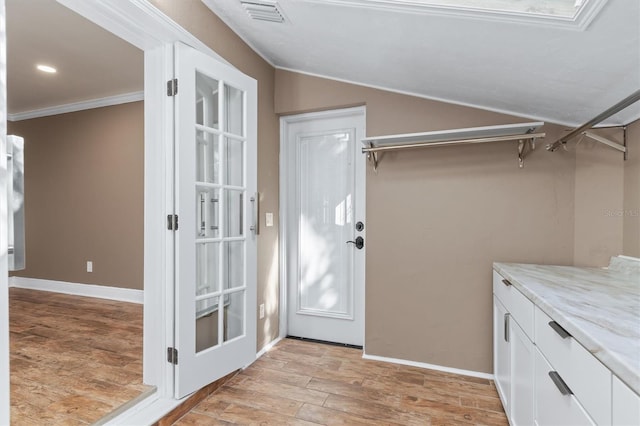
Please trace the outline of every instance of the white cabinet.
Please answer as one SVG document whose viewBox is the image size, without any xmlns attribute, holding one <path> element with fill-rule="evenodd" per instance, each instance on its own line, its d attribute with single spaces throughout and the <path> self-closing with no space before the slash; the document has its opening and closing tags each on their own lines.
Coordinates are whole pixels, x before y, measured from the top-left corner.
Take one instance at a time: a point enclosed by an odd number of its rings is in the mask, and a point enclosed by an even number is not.
<svg viewBox="0 0 640 426">
<path fill-rule="evenodd" d="M 614 425 L 625 426 L 635 426 L 640 425 L 640 397 L 629 388 L 617 377 L 613 375 L 612 392 L 612 417 Z"/>
<path fill-rule="evenodd" d="M 494 273 L 494 372 L 496 379 L 496 386 L 506 412 L 512 425 L 533 425 L 533 412 L 534 358 L 533 354 L 534 346 L 530 338 L 533 334 L 533 305 L 516 289 L 499 275 Z M 524 323 L 524 330 L 520 323 Z M 524 332 L 526 328 L 530 333 Z"/>
<path fill-rule="evenodd" d="M 551 426 L 594 425 L 595 423 L 590 418 L 579 403 L 560 375 L 553 368 L 538 349 L 536 347 L 535 352 L 535 424 L 538 426 Z"/>
<path fill-rule="evenodd" d="M 493 314 L 494 318 L 493 325 L 494 323 L 493 337 L 494 343 L 493 347 L 494 351 L 494 372 L 496 388 L 503 403 L 505 412 L 509 412 L 510 404 L 511 381 L 510 358 L 510 345 L 508 339 L 508 314 L 505 308 L 496 296 L 494 296 Z"/>
</svg>

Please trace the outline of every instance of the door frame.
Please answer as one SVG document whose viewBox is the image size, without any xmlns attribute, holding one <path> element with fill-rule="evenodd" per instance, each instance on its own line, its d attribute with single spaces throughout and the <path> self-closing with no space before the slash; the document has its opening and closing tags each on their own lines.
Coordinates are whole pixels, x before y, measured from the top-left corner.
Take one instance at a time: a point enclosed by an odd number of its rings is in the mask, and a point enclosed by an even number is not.
<svg viewBox="0 0 640 426">
<path fill-rule="evenodd" d="M 286 243 L 289 232 L 289 220 L 287 206 L 290 195 L 287 190 L 288 174 L 287 160 L 289 132 L 289 125 L 302 122 L 325 118 L 341 118 L 346 116 L 363 115 L 365 125 L 362 131 L 362 137 L 366 137 L 366 105 L 357 107 L 341 108 L 315 112 L 281 116 L 280 121 L 279 183 L 279 273 L 280 277 L 279 302 L 279 339 L 286 338 L 288 326 L 288 290 L 290 282 L 288 275 L 288 248 Z M 360 169 L 361 176 L 356 176 L 356 188 L 361 191 L 356 200 L 361 200 L 364 213 L 366 230 L 366 165 Z M 366 297 L 363 301 L 363 353 L 364 353 L 366 321 Z M 366 296 L 366 251 L 362 274 L 363 291 Z M 362 182 L 359 187 L 357 181 Z"/>
<path fill-rule="evenodd" d="M 143 382 L 156 387 L 155 394 L 131 408 L 129 412 L 138 412 L 140 421 L 151 420 L 149 416 L 162 416 L 176 405 L 173 401 L 174 377 L 173 367 L 166 359 L 166 348 L 174 345 L 174 267 L 174 235 L 166 229 L 167 215 L 174 212 L 173 176 L 174 172 L 174 111 L 173 98 L 166 95 L 166 82 L 173 78 L 173 44 L 179 41 L 207 54 L 226 64 L 230 64 L 198 39 L 145 0 L 132 0 L 113 2 L 103 2 L 99 0 L 56 0 L 61 4 L 144 51 L 144 261 Z M 5 251 L 0 253 L 0 301 L 3 305 L 8 299 L 6 280 L 8 270 Z M 10 381 L 8 365 L 0 361 L 0 384 Z M 0 244 L 6 234 L 6 220 L 0 220 Z M 0 407 L 8 406 L 9 395 L 0 392 Z M 0 337 L 8 333 L 8 324 L 3 322 L 0 331 Z M 0 205 L 6 205 L 6 193 L 0 190 Z M 6 79 L 2 80 L 0 93 L 6 93 Z M 149 406 L 152 399 L 161 401 L 154 406 Z M 0 219 L 6 211 L 0 207 Z M 0 178 L 2 178 L 2 167 L 0 163 Z M 2 114 L 6 117 L 6 109 Z"/>
</svg>

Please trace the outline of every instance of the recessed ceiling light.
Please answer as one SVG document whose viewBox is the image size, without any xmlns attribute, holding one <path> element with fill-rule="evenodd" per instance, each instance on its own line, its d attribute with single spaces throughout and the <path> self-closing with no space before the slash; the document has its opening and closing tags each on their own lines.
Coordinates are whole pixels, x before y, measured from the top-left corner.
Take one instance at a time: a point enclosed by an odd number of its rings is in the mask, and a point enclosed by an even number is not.
<svg viewBox="0 0 640 426">
<path fill-rule="evenodd" d="M 56 73 L 57 71 L 57 69 L 53 67 L 46 65 L 39 64 L 35 67 L 39 70 L 46 73 Z"/>
</svg>

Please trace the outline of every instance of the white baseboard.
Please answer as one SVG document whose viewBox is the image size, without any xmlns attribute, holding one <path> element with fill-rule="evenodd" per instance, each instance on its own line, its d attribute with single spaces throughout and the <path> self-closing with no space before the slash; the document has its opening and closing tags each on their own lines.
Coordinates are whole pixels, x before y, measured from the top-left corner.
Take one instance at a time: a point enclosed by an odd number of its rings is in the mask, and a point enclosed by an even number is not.
<svg viewBox="0 0 640 426">
<path fill-rule="evenodd" d="M 486 379 L 490 380 L 494 380 L 494 376 L 492 374 L 454 368 L 431 364 L 407 360 L 386 357 L 364 354 L 363 355 L 364 360 L 365 359 L 386 362 L 416 367 L 438 371 L 474 377 Z"/>
<path fill-rule="evenodd" d="M 74 295 L 121 301 L 140 304 L 144 304 L 144 294 L 143 290 L 139 290 L 96 285 L 49 280 L 19 277 L 9 277 L 9 287 L 13 287 L 27 289 L 53 292 Z"/>
<path fill-rule="evenodd" d="M 256 355 L 256 359 L 260 358 L 260 357 L 266 353 L 272 348 L 279 342 L 284 338 L 282 337 L 278 337 L 263 347 Z"/>
</svg>

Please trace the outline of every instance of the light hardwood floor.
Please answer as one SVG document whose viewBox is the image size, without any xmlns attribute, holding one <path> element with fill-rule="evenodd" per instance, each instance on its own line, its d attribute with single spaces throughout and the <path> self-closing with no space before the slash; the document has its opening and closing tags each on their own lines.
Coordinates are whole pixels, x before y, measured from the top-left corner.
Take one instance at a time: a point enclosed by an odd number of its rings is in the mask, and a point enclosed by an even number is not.
<svg viewBox="0 0 640 426">
<path fill-rule="evenodd" d="M 251 366 L 238 374 L 218 390 L 196 406 L 175 424 L 182 425 L 262 424 L 275 425 L 448 425 L 463 424 L 508 425 L 493 382 L 488 380 L 362 359 L 360 350 L 285 339 Z"/>
<path fill-rule="evenodd" d="M 84 425 L 94 422 L 147 389 L 142 383 L 142 305 L 39 291 L 11 288 L 9 300 L 10 310 L 11 413 L 12 425 Z"/>
</svg>

